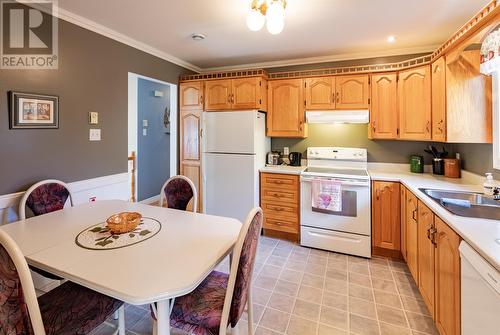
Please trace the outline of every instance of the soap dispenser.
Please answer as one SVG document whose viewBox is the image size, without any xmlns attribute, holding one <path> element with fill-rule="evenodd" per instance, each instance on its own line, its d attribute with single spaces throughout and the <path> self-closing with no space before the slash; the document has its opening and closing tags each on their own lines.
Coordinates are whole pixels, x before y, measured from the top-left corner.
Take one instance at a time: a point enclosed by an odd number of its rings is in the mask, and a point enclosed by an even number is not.
<svg viewBox="0 0 500 335">
<path fill-rule="evenodd" d="M 487 195 L 492 196 L 494 192 L 495 187 L 495 183 L 493 179 L 493 174 L 491 173 L 486 173 L 486 180 L 483 185 L 483 191 L 485 195 Z"/>
</svg>

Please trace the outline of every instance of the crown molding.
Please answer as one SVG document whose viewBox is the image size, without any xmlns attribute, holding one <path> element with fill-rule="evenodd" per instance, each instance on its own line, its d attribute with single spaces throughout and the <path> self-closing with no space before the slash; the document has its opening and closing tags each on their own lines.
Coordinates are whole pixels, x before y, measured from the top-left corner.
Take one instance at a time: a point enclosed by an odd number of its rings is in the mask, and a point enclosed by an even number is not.
<svg viewBox="0 0 500 335">
<path fill-rule="evenodd" d="M 149 45 L 136 40 L 98 23 L 59 7 L 53 12 L 58 18 L 66 21 L 88 30 L 112 39 L 119 42 L 144 52 L 198 73 L 199 73 L 203 70 L 199 67 Z"/>
<path fill-rule="evenodd" d="M 441 44 L 436 45 L 432 45 L 419 47 L 399 49 L 389 51 L 373 52 L 351 53 L 339 54 L 335 55 L 314 57 L 298 58 L 286 60 L 253 63 L 229 66 L 216 67 L 202 68 L 200 73 L 223 71 L 246 70 L 290 66 L 325 63 L 339 61 L 362 59 L 406 55 L 424 53 L 433 53 Z"/>
</svg>

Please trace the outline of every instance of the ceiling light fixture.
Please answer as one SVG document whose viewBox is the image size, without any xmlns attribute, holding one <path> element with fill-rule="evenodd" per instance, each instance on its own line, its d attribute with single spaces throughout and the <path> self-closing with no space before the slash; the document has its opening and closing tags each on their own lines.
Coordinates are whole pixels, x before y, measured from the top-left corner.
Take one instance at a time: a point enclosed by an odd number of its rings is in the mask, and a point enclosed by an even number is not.
<svg viewBox="0 0 500 335">
<path fill-rule="evenodd" d="M 197 33 L 193 33 L 191 36 L 191 38 L 195 41 L 201 41 L 205 39 L 207 37 L 203 34 Z"/>
<path fill-rule="evenodd" d="M 251 3 L 250 10 L 246 18 L 247 27 L 252 31 L 258 31 L 262 29 L 265 23 L 269 33 L 275 35 L 280 33 L 284 30 L 285 18 L 286 0 L 253 0 Z"/>
<path fill-rule="evenodd" d="M 396 40 L 396 36 L 392 35 L 391 35 L 387 37 L 387 42 L 390 43 L 394 43 Z"/>
</svg>

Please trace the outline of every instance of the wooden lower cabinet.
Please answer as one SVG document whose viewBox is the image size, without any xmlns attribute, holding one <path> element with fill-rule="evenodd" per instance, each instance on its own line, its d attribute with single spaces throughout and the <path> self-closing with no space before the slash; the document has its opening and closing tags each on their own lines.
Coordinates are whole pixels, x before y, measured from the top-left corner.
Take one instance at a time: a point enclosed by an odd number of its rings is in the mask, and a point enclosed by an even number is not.
<svg viewBox="0 0 500 335">
<path fill-rule="evenodd" d="M 299 175 L 280 174 L 272 173 L 261 173 L 260 176 L 260 200 L 264 215 L 264 221 L 263 225 L 264 231 L 264 235 L 274 237 L 282 238 L 297 242 L 299 241 L 300 231 L 300 184 Z"/>
<path fill-rule="evenodd" d="M 372 184 L 372 247 L 373 254 L 378 255 L 399 258 L 401 257 L 400 248 L 401 235 L 400 230 L 401 223 L 400 216 L 400 184 L 396 182 L 382 182 L 374 181 Z"/>
<path fill-rule="evenodd" d="M 408 191 L 406 194 L 406 213 L 405 217 L 406 229 L 406 261 L 409 269 L 418 285 L 418 201 L 415 195 Z"/>
<path fill-rule="evenodd" d="M 406 195 L 408 191 L 407 190 L 405 186 L 401 185 L 400 186 L 400 207 L 401 229 L 401 252 L 402 256 L 405 261 L 407 260 L 407 253 L 406 240 L 407 236 L 406 229 Z"/>
<path fill-rule="evenodd" d="M 418 201 L 418 282 L 419 289 L 423 299 L 432 315 L 434 314 L 434 289 L 435 267 L 435 248 L 433 236 L 435 232 L 434 219 L 434 214 L 427 206 L 420 201 Z"/>
<path fill-rule="evenodd" d="M 435 222 L 436 226 L 435 243 L 436 241 L 435 258 L 435 312 L 434 319 L 438 330 L 441 335 L 459 335 L 461 331 L 460 325 L 461 321 L 460 316 L 461 307 L 460 294 L 460 262 L 459 245 L 461 240 L 459 235 L 454 232 L 447 224 L 443 222 L 440 218 L 436 217 Z"/>
</svg>

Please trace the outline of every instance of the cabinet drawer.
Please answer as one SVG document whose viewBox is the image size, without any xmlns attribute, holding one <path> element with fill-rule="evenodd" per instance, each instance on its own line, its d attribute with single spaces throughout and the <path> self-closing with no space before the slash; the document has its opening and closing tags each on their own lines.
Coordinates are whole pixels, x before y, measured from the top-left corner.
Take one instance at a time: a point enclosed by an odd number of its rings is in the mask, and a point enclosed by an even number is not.
<svg viewBox="0 0 500 335">
<path fill-rule="evenodd" d="M 261 173 L 261 185 L 263 188 L 276 189 L 280 190 L 283 189 L 298 190 L 299 177 L 294 175 L 277 174 L 271 173 Z"/>
<path fill-rule="evenodd" d="M 262 188 L 261 193 L 261 202 L 282 202 L 286 203 L 299 204 L 299 192 L 296 190 L 292 190 L 273 188 Z"/>
<path fill-rule="evenodd" d="M 263 228 L 265 229 L 269 229 L 278 231 L 291 233 L 296 234 L 299 232 L 299 225 L 297 221 L 286 221 L 288 220 L 270 218 L 265 216 L 264 219 Z"/>
<path fill-rule="evenodd" d="M 282 218 L 286 217 L 287 219 L 291 219 L 297 221 L 299 220 L 298 208 L 299 207 L 287 204 L 279 204 L 271 202 L 262 202 L 262 208 L 266 217 Z"/>
</svg>

